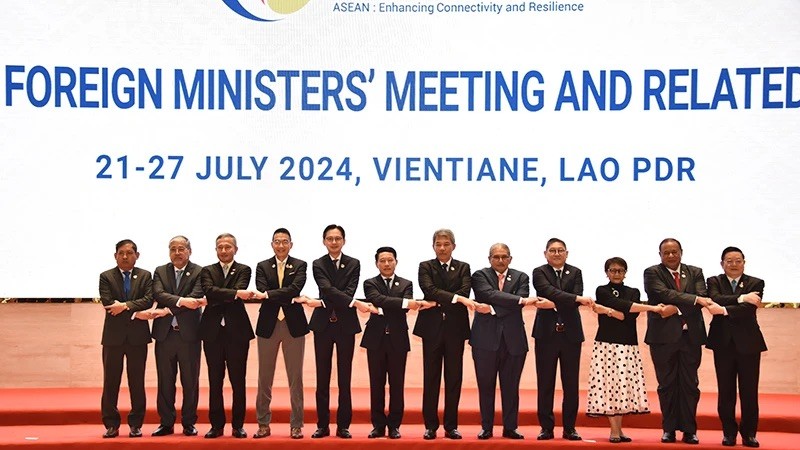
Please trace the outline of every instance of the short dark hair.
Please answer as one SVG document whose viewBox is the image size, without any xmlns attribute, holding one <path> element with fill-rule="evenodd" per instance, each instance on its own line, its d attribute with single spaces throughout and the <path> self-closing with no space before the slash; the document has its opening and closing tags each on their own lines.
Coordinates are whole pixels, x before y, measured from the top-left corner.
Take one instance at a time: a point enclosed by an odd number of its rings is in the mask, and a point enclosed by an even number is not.
<svg viewBox="0 0 800 450">
<path fill-rule="evenodd" d="M 553 237 L 548 240 L 546 245 L 545 250 L 547 250 L 552 244 L 556 243 L 560 243 L 566 248 L 567 247 L 564 241 L 558 238 Z"/>
<path fill-rule="evenodd" d="M 682 246 L 680 242 L 677 239 L 673 238 L 664 238 L 659 245 L 659 252 L 661 252 L 661 247 L 666 243 L 671 242 L 675 242 L 679 247 L 679 249 L 682 253 Z"/>
<path fill-rule="evenodd" d="M 724 260 L 726 254 L 733 252 L 737 252 L 741 254 L 743 259 L 745 258 L 744 254 L 740 248 L 733 246 L 727 246 L 723 251 L 721 256 L 721 260 Z"/>
<path fill-rule="evenodd" d="M 291 235 L 287 228 L 277 228 L 273 233 L 272 237 L 274 238 L 276 234 L 285 234 L 289 236 L 289 240 L 291 241 Z"/>
<path fill-rule="evenodd" d="M 627 263 L 623 258 L 619 257 L 614 257 L 607 259 L 604 266 L 604 270 L 607 272 L 612 264 L 616 264 L 622 266 L 627 272 L 628 267 Z"/>
<path fill-rule="evenodd" d="M 326 226 L 323 232 L 323 239 L 324 239 L 329 231 L 336 229 L 340 231 L 344 240 L 345 236 L 345 231 L 343 227 L 339 225 L 335 224 L 331 224 L 327 226 Z"/>
<path fill-rule="evenodd" d="M 378 248 L 375 254 L 375 260 L 377 263 L 379 256 L 379 254 L 382 253 L 387 252 L 392 253 L 394 259 L 397 259 L 397 254 L 395 249 L 391 247 L 387 246 L 383 246 L 383 247 Z"/>
<path fill-rule="evenodd" d="M 129 239 L 123 239 L 116 244 L 115 253 L 118 252 L 121 247 L 129 244 L 132 245 L 134 252 L 138 252 L 138 250 L 137 246 L 133 240 Z"/>
</svg>

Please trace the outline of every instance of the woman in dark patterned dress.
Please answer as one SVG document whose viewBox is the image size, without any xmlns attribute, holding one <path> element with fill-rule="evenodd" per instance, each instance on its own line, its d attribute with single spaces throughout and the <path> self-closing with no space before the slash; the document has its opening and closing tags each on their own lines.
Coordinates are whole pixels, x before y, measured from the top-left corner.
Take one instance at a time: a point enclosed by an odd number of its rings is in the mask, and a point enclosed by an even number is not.
<svg viewBox="0 0 800 450">
<path fill-rule="evenodd" d="M 640 312 L 662 312 L 663 305 L 654 306 L 640 303 L 640 290 L 623 285 L 627 267 L 626 260 L 615 256 L 605 262 L 605 271 L 610 283 L 596 289 L 596 303 L 593 310 L 598 314 L 598 329 L 593 348 L 591 363 L 587 414 L 592 417 L 607 416 L 611 427 L 609 442 L 613 443 L 630 442 L 630 438 L 622 433 L 622 417 L 627 414 L 649 413 L 649 408 L 637 335 L 636 321 Z"/>
</svg>

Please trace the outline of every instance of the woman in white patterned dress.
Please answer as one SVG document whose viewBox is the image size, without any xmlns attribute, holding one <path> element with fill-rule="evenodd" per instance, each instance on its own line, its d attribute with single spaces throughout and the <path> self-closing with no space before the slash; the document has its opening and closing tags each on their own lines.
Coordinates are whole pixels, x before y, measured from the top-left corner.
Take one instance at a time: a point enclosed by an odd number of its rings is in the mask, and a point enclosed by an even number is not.
<svg viewBox="0 0 800 450">
<path fill-rule="evenodd" d="M 650 413 L 637 337 L 636 320 L 640 312 L 662 312 L 663 305 L 654 306 L 640 303 L 640 290 L 623 285 L 627 267 L 626 260 L 615 256 L 605 262 L 605 271 L 610 283 L 596 289 L 596 302 L 594 310 L 598 315 L 598 329 L 593 348 L 591 363 L 587 414 L 592 417 L 607 416 L 611 427 L 609 442 L 613 443 L 630 442 L 630 438 L 622 433 L 622 419 L 624 415 Z"/>
</svg>

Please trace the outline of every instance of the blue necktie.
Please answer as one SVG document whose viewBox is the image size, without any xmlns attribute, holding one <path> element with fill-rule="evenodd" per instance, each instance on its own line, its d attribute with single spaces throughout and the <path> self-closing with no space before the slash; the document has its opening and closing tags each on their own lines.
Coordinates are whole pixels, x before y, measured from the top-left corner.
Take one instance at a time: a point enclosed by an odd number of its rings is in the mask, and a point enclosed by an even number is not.
<svg viewBox="0 0 800 450">
<path fill-rule="evenodd" d="M 735 280 L 731 280 L 731 286 L 732 292 L 735 292 L 737 283 L 737 280 L 733 279 Z"/>
<path fill-rule="evenodd" d="M 131 289 L 131 280 L 130 276 L 131 272 L 129 271 L 124 271 L 123 274 L 124 275 L 123 286 L 125 298 L 127 300 L 129 296 Z"/>
</svg>

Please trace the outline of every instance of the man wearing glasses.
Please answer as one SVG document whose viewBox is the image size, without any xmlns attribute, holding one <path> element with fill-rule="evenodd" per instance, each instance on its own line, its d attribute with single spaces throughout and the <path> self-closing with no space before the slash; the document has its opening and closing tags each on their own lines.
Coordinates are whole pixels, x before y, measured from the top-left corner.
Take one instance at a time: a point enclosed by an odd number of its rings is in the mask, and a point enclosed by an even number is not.
<svg viewBox="0 0 800 450">
<path fill-rule="evenodd" d="M 676 440 L 676 430 L 683 431 L 682 442 L 690 444 L 698 444 L 696 416 L 696 411 L 700 396 L 698 374 L 702 353 L 701 347 L 706 341 L 706 332 L 701 309 L 714 303 L 708 298 L 702 269 L 681 263 L 682 249 L 680 242 L 673 238 L 666 238 L 659 244 L 660 263 L 644 270 L 644 287 L 651 305 L 663 304 L 678 307 L 666 309 L 664 314 L 648 313 L 648 326 L 644 341 L 649 345 L 658 383 L 658 393 L 662 419 L 663 434 L 660 442 L 668 443 Z"/>
<path fill-rule="evenodd" d="M 307 320 L 302 305 L 292 300 L 298 297 L 306 282 L 306 262 L 295 258 L 289 255 L 292 245 L 290 232 L 284 228 L 279 228 L 273 232 L 271 244 L 274 256 L 258 263 L 256 270 L 256 287 L 258 291 L 254 298 L 262 300 L 255 332 L 257 337 L 259 367 L 258 390 L 256 400 L 256 410 L 259 427 L 253 437 L 257 439 L 266 437 L 270 435 L 272 389 L 279 347 L 283 346 L 283 356 L 289 384 L 291 409 L 290 418 L 290 438 L 301 439 L 304 418 L 303 373 L 303 364 L 305 344 L 305 336 L 309 331 Z"/>
<path fill-rule="evenodd" d="M 328 252 L 312 263 L 313 276 L 319 289 L 319 300 L 303 297 L 299 300 L 314 308 L 309 326 L 314 332 L 314 340 L 316 371 L 316 392 L 317 428 L 311 438 L 322 438 L 330 435 L 330 382 L 334 345 L 337 353 L 338 406 L 336 419 L 337 427 L 336 434 L 339 438 L 348 439 L 352 437 L 349 428 L 352 418 L 351 379 L 356 334 L 362 331 L 355 308 L 363 312 L 377 312 L 377 309 L 366 303 L 354 299 L 360 276 L 360 261 L 342 253 L 342 249 L 345 243 L 345 231 L 341 225 L 330 224 L 323 230 L 323 242 Z"/>
<path fill-rule="evenodd" d="M 765 282 L 761 279 L 744 274 L 745 262 L 743 251 L 736 247 L 728 247 L 722 251 L 721 263 L 724 273 L 707 279 L 709 296 L 716 303 L 708 308 L 713 315 L 709 330 L 707 347 L 713 350 L 718 390 L 718 411 L 723 430 L 723 446 L 736 446 L 736 433 L 741 433 L 743 446 L 755 448 L 760 446 L 756 436 L 759 415 L 758 392 L 761 352 L 766 351 L 767 347 L 756 318 L 756 310 L 760 307 Z M 737 381 L 741 403 L 741 423 L 737 425 L 735 414 Z"/>
<path fill-rule="evenodd" d="M 563 427 L 562 438 L 569 440 L 582 440 L 575 428 L 578 406 L 579 367 L 580 363 L 581 345 L 584 339 L 578 306 L 593 306 L 593 300 L 589 297 L 583 296 L 583 283 L 581 270 L 566 263 L 568 253 L 565 242 L 557 238 L 551 238 L 547 242 L 544 255 L 548 263 L 533 270 L 533 285 L 536 291 L 536 295 L 552 302 L 537 304 L 537 311 L 532 335 L 535 339 L 535 353 L 537 380 L 537 412 L 541 430 L 536 439 L 541 440 L 554 439 L 554 420 L 553 407 L 557 366 L 560 364 L 560 372 L 563 391 L 562 411 L 563 417 Z"/>
</svg>

